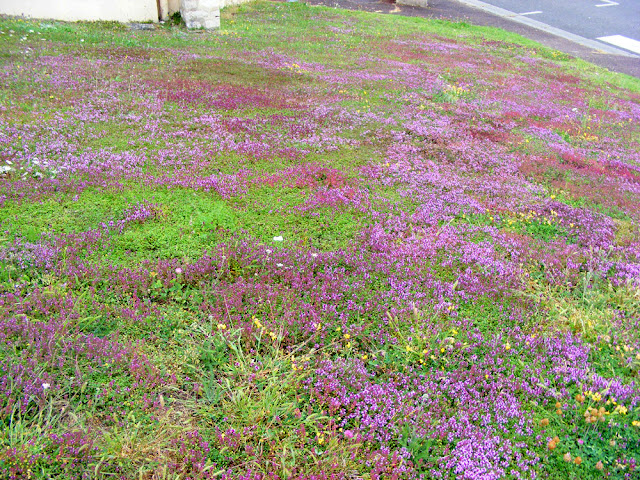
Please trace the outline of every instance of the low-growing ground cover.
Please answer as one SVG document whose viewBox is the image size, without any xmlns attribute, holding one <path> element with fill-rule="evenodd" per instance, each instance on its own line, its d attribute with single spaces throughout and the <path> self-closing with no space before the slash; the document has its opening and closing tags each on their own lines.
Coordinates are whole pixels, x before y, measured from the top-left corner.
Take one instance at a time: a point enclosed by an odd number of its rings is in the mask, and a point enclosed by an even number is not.
<svg viewBox="0 0 640 480">
<path fill-rule="evenodd" d="M 0 426 L 1 478 L 279 479 L 364 479 L 637 478 L 640 455 L 640 235 L 640 81 L 617 76 L 500 31 L 457 24 L 345 12 L 296 4 L 259 3 L 223 11 L 223 29 L 213 33 L 188 33 L 175 26 L 133 33 L 117 25 L 0 20 Z"/>
</svg>

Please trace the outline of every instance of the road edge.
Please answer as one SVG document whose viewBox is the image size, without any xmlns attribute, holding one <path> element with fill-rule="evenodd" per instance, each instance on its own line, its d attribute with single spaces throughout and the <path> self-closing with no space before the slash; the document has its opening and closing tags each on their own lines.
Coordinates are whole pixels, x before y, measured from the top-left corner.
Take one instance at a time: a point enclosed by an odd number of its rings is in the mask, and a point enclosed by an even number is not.
<svg viewBox="0 0 640 480">
<path fill-rule="evenodd" d="M 530 18 L 508 10 L 488 4 L 479 0 L 456 0 L 457 2 L 473 8 L 480 9 L 492 14 L 530 27 L 565 39 L 592 49 L 598 52 L 611 54 L 634 58 L 640 58 L 639 56 L 625 50 L 620 49 L 595 40 L 589 39 Z"/>
</svg>

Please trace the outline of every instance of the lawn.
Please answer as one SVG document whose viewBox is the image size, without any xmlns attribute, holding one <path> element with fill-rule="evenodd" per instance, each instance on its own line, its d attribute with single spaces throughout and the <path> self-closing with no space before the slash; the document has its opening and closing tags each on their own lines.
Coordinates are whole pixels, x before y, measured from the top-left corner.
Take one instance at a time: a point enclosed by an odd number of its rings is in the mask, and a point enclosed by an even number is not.
<svg viewBox="0 0 640 480">
<path fill-rule="evenodd" d="M 599 68 L 503 31 L 464 24 L 342 11 L 296 3 L 261 2 L 223 9 L 219 32 L 189 32 L 171 23 L 150 31 L 132 31 L 118 24 L 0 19 L 0 477 L 11 479 L 380 479 L 640 479 L 640 81 Z"/>
</svg>

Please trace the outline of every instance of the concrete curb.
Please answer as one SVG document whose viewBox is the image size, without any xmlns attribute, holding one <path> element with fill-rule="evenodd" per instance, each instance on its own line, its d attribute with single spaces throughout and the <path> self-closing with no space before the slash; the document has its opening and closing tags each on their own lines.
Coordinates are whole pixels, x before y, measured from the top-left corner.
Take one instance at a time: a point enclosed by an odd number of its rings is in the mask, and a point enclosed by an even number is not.
<svg viewBox="0 0 640 480">
<path fill-rule="evenodd" d="M 428 1 L 430 0 L 396 0 L 397 5 L 404 5 L 418 7 L 424 8 L 428 8 Z"/>
<path fill-rule="evenodd" d="M 488 4 L 479 0 L 457 0 L 458 2 L 471 7 L 483 10 L 494 15 L 516 22 L 526 25 L 530 27 L 571 41 L 602 53 L 606 53 L 635 58 L 640 58 L 638 55 L 616 48 L 600 42 L 583 37 L 518 14 L 505 9 Z"/>
</svg>

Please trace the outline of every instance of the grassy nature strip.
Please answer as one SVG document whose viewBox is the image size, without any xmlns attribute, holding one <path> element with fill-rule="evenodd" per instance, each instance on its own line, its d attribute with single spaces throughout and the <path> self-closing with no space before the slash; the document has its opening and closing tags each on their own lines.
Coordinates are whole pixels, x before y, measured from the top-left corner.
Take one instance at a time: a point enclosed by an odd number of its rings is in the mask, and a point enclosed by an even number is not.
<svg viewBox="0 0 640 480">
<path fill-rule="evenodd" d="M 0 20 L 0 417 L 0 470 L 7 478 L 338 479 L 636 478 L 640 459 L 640 289 L 640 82 L 610 73 L 504 32 L 461 24 L 339 11 L 296 4 L 258 3 L 224 10 L 221 31 L 193 34 L 174 26 L 133 33 L 118 25 Z"/>
</svg>

